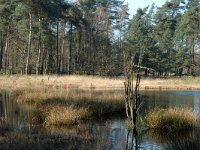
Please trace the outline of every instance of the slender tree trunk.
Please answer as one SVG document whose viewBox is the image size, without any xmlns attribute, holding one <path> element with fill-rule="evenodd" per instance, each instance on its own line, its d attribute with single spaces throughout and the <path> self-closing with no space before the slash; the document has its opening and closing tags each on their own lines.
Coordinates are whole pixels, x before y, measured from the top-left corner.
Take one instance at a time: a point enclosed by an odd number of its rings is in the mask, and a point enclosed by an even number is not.
<svg viewBox="0 0 200 150">
<path fill-rule="evenodd" d="M 16 62 L 15 64 L 16 59 L 15 61 L 16 55 L 15 51 L 16 50 L 12 49 L 11 60 L 11 72 L 9 73 L 13 74 L 15 69 L 15 66 Z"/>
<path fill-rule="evenodd" d="M 45 45 L 44 40 L 43 38 L 42 47 L 42 54 L 41 59 L 42 57 L 41 63 L 42 67 L 41 65 L 41 72 L 42 74 L 46 74 L 46 63 L 47 55 L 47 51 L 45 49 Z"/>
<path fill-rule="evenodd" d="M 6 35 L 5 48 L 4 47 L 3 59 L 3 63 L 4 73 L 8 72 L 7 71 L 7 63 L 8 49 L 8 35 Z"/>
<path fill-rule="evenodd" d="M 194 76 L 194 71 L 195 61 L 195 57 L 194 53 L 195 49 L 195 40 L 193 36 L 192 40 L 191 45 L 192 43 L 191 48 L 191 75 Z"/>
<path fill-rule="evenodd" d="M 1 39 L 0 43 L 1 41 L 0 46 L 1 49 L 0 54 L 0 72 L 2 70 L 3 64 L 2 65 L 3 59 L 3 46 L 4 48 L 3 41 L 3 32 L 1 32 Z"/>
<path fill-rule="evenodd" d="M 32 18 L 31 9 L 29 12 L 29 32 L 28 43 L 27 56 L 26 61 L 25 74 L 28 75 L 29 71 L 30 56 L 31 45 L 32 35 Z"/>
<path fill-rule="evenodd" d="M 59 67 L 59 22 L 57 19 L 57 60 L 56 65 L 57 69 L 56 67 L 56 73 L 58 74 L 60 70 Z"/>
<path fill-rule="evenodd" d="M 63 22 L 62 31 L 62 37 L 61 48 L 60 61 L 60 71 L 61 73 L 65 72 L 64 65 L 64 52 L 65 38 L 65 26 Z"/>
<path fill-rule="evenodd" d="M 48 49 L 45 49 L 45 44 L 43 40 L 42 49 L 42 68 L 41 66 L 42 72 L 43 74 L 47 74 L 48 67 L 48 63 L 49 59 L 48 61 L 49 58 Z"/>
<path fill-rule="evenodd" d="M 71 22 L 70 27 L 70 41 L 69 46 L 68 59 L 68 74 L 71 74 L 72 72 L 72 49 L 73 35 L 72 36 L 73 32 L 72 29 L 73 31 L 73 25 Z"/>
<path fill-rule="evenodd" d="M 38 56 L 36 66 L 36 73 L 37 75 L 40 74 L 40 69 L 41 55 L 41 46 L 39 46 L 38 51 Z M 41 43 L 38 44 L 41 45 Z"/>
<path fill-rule="evenodd" d="M 78 54 L 77 59 L 77 63 L 79 64 L 77 64 L 80 72 L 82 72 L 81 63 L 80 59 L 82 50 L 82 30 L 83 29 L 79 28 L 78 35 L 79 39 L 78 37 L 78 52 L 77 56 Z"/>
<path fill-rule="evenodd" d="M 40 74 L 40 70 L 41 58 L 41 46 L 42 48 L 41 43 L 42 45 L 41 38 L 41 15 L 40 13 L 39 20 L 39 39 L 38 43 L 39 41 L 38 48 L 38 54 L 36 66 L 36 73 L 37 75 Z"/>
</svg>

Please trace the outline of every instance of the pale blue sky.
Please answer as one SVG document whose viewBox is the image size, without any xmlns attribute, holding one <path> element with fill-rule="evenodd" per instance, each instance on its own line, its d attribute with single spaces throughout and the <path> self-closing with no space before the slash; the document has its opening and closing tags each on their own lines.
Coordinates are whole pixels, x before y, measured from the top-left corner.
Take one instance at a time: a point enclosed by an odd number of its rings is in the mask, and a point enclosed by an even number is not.
<svg viewBox="0 0 200 150">
<path fill-rule="evenodd" d="M 132 15 L 135 14 L 136 10 L 139 8 L 143 8 L 149 5 L 151 6 L 152 3 L 155 3 L 156 6 L 161 6 L 168 0 L 125 0 L 124 3 L 125 4 L 129 3 L 127 4 L 129 4 L 129 8 L 130 18 L 132 18 Z"/>
</svg>

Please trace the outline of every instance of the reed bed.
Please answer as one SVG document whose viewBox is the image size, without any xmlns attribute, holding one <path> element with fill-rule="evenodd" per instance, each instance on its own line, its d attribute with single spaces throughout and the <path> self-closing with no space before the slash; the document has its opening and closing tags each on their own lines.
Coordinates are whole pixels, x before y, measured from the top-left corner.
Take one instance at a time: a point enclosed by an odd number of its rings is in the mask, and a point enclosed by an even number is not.
<svg viewBox="0 0 200 150">
<path fill-rule="evenodd" d="M 67 75 L 63 76 L 49 75 L 43 75 L 39 76 L 33 75 L 29 76 L 21 75 L 1 75 L 0 77 L 0 81 L 1 89 L 17 90 L 21 89 L 24 90 L 39 89 L 37 90 L 44 89 L 102 89 L 104 90 L 124 88 L 124 77 L 112 78 L 105 77 L 76 75 Z M 176 77 L 172 78 L 142 78 L 140 86 L 141 89 L 151 90 L 152 89 L 158 89 L 191 90 L 200 90 L 200 77 L 196 77 L 186 76 L 180 78 Z"/>
<path fill-rule="evenodd" d="M 90 89 L 99 88 L 108 89 L 113 88 L 111 89 L 118 88 L 123 88 L 123 78 L 121 79 L 108 78 L 104 77 L 90 76 L 78 76 L 74 75 L 64 76 L 57 76 L 53 75 L 47 76 L 49 75 L 40 76 L 30 75 L 32 76 L 18 75 L 13 75 L 9 76 L 5 75 L 1 75 L 0 78 L 0 83 L 4 89 L 10 89 L 14 90 L 23 89 L 25 90 L 30 89 L 45 89 L 43 88 L 50 89 L 69 89 L 67 88 L 74 89 Z"/>
<path fill-rule="evenodd" d="M 90 90 L 69 89 L 62 91 L 58 90 L 38 91 L 18 91 L 18 96 L 17 101 L 23 105 L 29 104 L 36 109 L 32 115 L 32 119 L 34 124 L 44 124 L 46 127 L 51 125 L 55 126 L 68 125 L 72 125 L 77 124 L 83 121 L 107 117 L 110 117 L 114 115 L 123 116 L 125 115 L 125 109 L 123 97 L 123 91 L 121 90 L 116 91 L 110 90 L 111 91 L 105 90 L 107 91 L 99 90 Z"/>
<path fill-rule="evenodd" d="M 147 117 L 147 124 L 148 128 L 162 130 L 173 131 L 185 129 L 192 129 L 196 127 L 197 127 L 197 115 L 189 108 L 173 108 L 165 109 L 155 108 L 148 113 L 146 119 Z"/>
</svg>

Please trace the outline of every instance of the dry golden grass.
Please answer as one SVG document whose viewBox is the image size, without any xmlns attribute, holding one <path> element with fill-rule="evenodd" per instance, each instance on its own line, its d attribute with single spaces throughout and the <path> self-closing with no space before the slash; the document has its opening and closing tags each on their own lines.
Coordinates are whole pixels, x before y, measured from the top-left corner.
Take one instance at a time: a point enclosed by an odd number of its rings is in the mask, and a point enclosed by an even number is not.
<svg viewBox="0 0 200 150">
<path fill-rule="evenodd" d="M 45 119 L 45 123 L 47 126 L 52 125 L 58 126 L 67 125 L 77 124 L 79 121 L 84 119 L 88 117 L 89 116 L 88 111 L 86 108 L 78 108 L 78 109 L 70 107 L 56 106 L 55 107 L 49 108 L 47 116 Z"/>
<path fill-rule="evenodd" d="M 147 114 L 147 126 L 152 129 L 158 129 L 171 131 L 185 129 L 191 129 L 196 127 L 197 125 L 197 115 L 191 110 L 193 109 L 185 108 L 175 108 L 163 109 L 155 108 Z"/>
<path fill-rule="evenodd" d="M 93 117 L 99 117 L 111 115 L 115 113 L 119 114 L 125 112 L 124 99 L 123 93 L 124 83 L 123 85 L 124 79 L 122 78 L 117 78 L 115 79 L 102 77 L 88 76 L 78 76 L 74 75 L 58 76 L 52 76 L 54 75 L 46 76 L 34 76 L 36 75 L 28 76 L 12 75 L 10 76 L 6 75 L 2 75 L 0 78 L 0 84 L 2 89 L 7 89 L 15 91 L 17 97 L 18 103 L 29 104 L 41 112 L 43 114 L 39 114 L 39 118 L 35 117 L 34 116 L 35 120 L 41 120 L 37 122 L 41 122 L 53 115 L 46 109 L 50 107 L 55 107 L 54 112 L 59 112 L 59 109 L 63 109 L 64 106 L 67 109 L 71 108 L 79 110 L 83 109 L 88 111 L 89 114 Z M 200 78 L 184 77 L 186 78 L 162 79 L 141 79 L 141 89 L 187 89 L 191 90 L 194 89 L 200 89 Z M 78 117 L 79 121 L 85 117 Z M 75 120 L 68 118 L 73 122 Z"/>
<path fill-rule="evenodd" d="M 0 83 L 2 86 L 2 88 L 17 90 L 18 89 L 23 89 L 27 90 L 27 88 L 30 89 L 39 89 L 43 88 L 50 89 L 69 89 L 67 88 L 74 89 L 88 89 L 101 88 L 105 89 L 116 88 L 123 88 L 123 79 L 113 79 L 101 77 L 89 76 L 78 76 L 74 75 L 64 76 L 56 76 L 52 75 L 48 76 L 34 76 L 36 75 L 28 76 L 21 76 L 13 75 L 9 76 L 5 75 L 1 75 L 3 76 L 0 76 Z"/>
<path fill-rule="evenodd" d="M 21 75 L 1 75 L 0 78 L 0 82 L 1 88 L 6 89 L 16 90 L 21 89 L 21 90 L 34 89 L 39 89 L 37 90 L 44 89 L 59 89 L 63 90 L 68 89 L 104 89 L 102 90 L 109 89 L 113 89 L 124 88 L 124 79 L 123 77 L 119 78 L 109 78 L 105 77 L 89 76 L 70 75 L 60 76 L 53 75 L 47 76 L 49 75 L 39 76 L 33 75 L 29 76 Z M 140 85 L 141 89 L 166 89 L 187 90 L 200 90 L 200 77 L 192 77 L 188 76 L 190 77 L 174 78 L 165 78 L 161 79 L 159 78 L 155 79 L 151 78 L 142 78 L 141 83 Z"/>
<path fill-rule="evenodd" d="M 186 76 L 188 77 L 176 78 L 165 78 L 161 79 L 159 78 L 155 79 L 143 78 L 141 81 L 141 88 L 147 90 L 151 89 L 155 90 L 157 89 L 162 90 L 162 89 L 166 90 L 170 89 L 168 90 L 200 90 L 200 77 L 196 77 Z"/>
<path fill-rule="evenodd" d="M 25 105 L 29 104 L 36 109 L 36 113 L 33 114 L 33 121 L 35 124 L 39 123 L 43 123 L 48 126 L 51 125 L 72 125 L 78 123 L 83 120 L 98 118 L 108 117 L 114 115 L 114 114 L 119 115 L 124 115 L 125 109 L 123 97 L 123 91 L 115 90 L 110 90 L 112 91 L 106 90 L 107 91 L 99 90 L 89 90 L 71 89 L 67 89 L 64 91 L 57 90 L 53 90 L 43 91 L 44 90 L 37 91 L 39 90 L 34 91 L 30 90 L 24 91 L 18 91 L 18 96 L 17 101 L 22 104 Z"/>
</svg>

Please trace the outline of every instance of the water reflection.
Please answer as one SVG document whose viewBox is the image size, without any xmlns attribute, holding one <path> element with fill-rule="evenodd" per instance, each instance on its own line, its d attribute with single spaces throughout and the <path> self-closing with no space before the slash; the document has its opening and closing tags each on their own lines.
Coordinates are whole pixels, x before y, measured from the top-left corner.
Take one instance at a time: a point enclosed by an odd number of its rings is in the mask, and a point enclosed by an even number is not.
<svg viewBox="0 0 200 150">
<path fill-rule="evenodd" d="M 156 131 L 154 130 L 149 130 L 147 134 L 149 138 L 158 143 L 164 146 L 162 147 L 166 149 L 181 150 L 189 150 L 187 149 L 198 150 L 200 147 L 200 142 L 199 140 L 200 134 L 199 130 L 190 130 L 179 132 L 173 132 L 168 133 Z"/>
<path fill-rule="evenodd" d="M 47 128 L 35 127 L 31 124 L 30 116 L 32 112 L 30 107 L 23 108 L 18 105 L 13 94 L 2 90 L 0 93 L 0 149 L 12 148 L 23 149 L 53 149 L 98 150 L 135 150 L 148 149 L 152 150 L 173 149 L 200 149 L 200 131 L 199 129 L 174 133 L 161 133 L 154 130 L 150 130 L 147 132 L 140 132 L 137 134 L 133 134 L 133 131 L 128 130 L 126 122 L 124 118 L 113 118 L 112 120 L 96 121 L 85 124 L 82 124 L 72 128 L 60 127 Z M 144 116 L 150 110 L 155 107 L 160 107 L 164 108 L 171 107 L 192 107 L 196 113 L 200 113 L 200 91 L 142 91 L 141 98 L 143 101 L 143 105 L 141 109 L 141 114 Z M 8 132 L 6 137 L 4 136 L 5 132 Z M 9 126 L 9 130 L 5 129 Z"/>
<path fill-rule="evenodd" d="M 194 98 L 194 112 L 198 114 L 199 115 L 200 111 L 199 113 L 200 108 L 199 107 L 200 105 L 199 100 L 200 102 L 200 97 L 195 95 Z"/>
<path fill-rule="evenodd" d="M 30 115 L 28 115 L 29 113 L 25 110 L 21 108 L 20 108 L 15 99 L 15 95 L 11 92 L 7 91 L 0 91 L 0 128 L 2 132 L 0 133 L 3 133 L 8 130 L 8 131 L 12 131 L 30 134 L 30 127 L 31 129 L 30 120 Z M 26 127 L 29 126 L 29 128 Z"/>
<path fill-rule="evenodd" d="M 1 91 L 0 94 L 0 113 L 1 123 L 1 127 L 8 126 L 8 125 L 14 127 L 14 126 L 18 126 L 18 110 L 19 110 L 13 102 L 13 99 L 12 94 L 5 91 Z"/>
<path fill-rule="evenodd" d="M 200 109 L 200 102 L 199 104 L 200 98 L 200 91 L 142 91 L 142 98 L 140 98 L 144 101 L 143 110 L 146 110 L 141 112 L 144 115 L 150 110 L 156 107 L 162 108 L 175 107 L 183 107 L 181 108 L 187 107 L 191 108 L 195 111 L 193 112 L 199 113 Z"/>
</svg>

